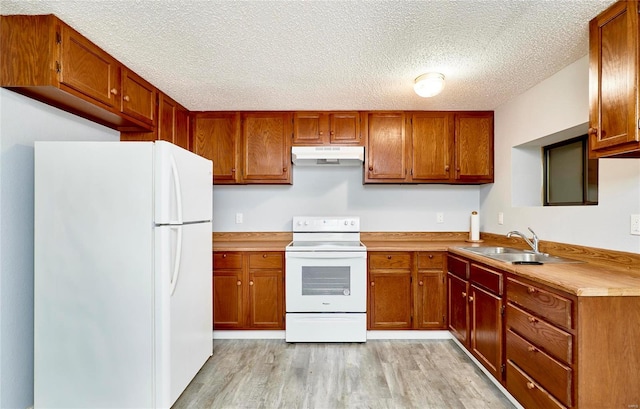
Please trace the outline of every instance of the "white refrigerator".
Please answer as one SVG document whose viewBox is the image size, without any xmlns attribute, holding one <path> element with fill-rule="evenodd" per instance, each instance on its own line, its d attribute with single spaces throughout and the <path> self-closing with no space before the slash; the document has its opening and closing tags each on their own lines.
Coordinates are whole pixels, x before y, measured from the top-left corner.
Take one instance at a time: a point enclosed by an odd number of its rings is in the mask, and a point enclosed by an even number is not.
<svg viewBox="0 0 640 409">
<path fill-rule="evenodd" d="M 212 353 L 212 256 L 211 249 L 212 195 L 212 162 L 167 142 L 35 142 L 34 309 L 34 408 L 170 408 Z"/>
</svg>

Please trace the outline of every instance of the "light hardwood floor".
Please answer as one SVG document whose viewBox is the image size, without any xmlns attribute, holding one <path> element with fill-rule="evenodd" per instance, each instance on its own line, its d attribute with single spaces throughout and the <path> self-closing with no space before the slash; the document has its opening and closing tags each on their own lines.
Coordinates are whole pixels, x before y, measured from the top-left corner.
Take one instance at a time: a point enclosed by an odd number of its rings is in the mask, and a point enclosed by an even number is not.
<svg viewBox="0 0 640 409">
<path fill-rule="evenodd" d="M 175 404 L 173 409 L 194 408 L 234 409 L 239 408 L 296 408 L 334 409 L 341 408 L 446 408 L 493 409 L 514 407 L 451 340 L 415 340 L 369 341 L 364 344 L 310 344 L 306 343 L 288 344 L 282 340 L 215 340 L 214 353 Z"/>
</svg>

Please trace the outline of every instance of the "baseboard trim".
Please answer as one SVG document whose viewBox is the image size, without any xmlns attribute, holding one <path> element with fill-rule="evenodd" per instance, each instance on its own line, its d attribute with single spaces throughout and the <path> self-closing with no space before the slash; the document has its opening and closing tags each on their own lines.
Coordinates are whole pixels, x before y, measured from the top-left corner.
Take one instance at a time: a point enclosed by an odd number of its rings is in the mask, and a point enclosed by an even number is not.
<svg viewBox="0 0 640 409">
<path fill-rule="evenodd" d="M 506 389 L 491 373 L 489 373 L 487 369 L 464 347 L 456 337 L 452 336 L 450 337 L 454 342 L 472 361 L 487 377 L 503 394 L 517 409 L 525 409 Z"/>
<path fill-rule="evenodd" d="M 418 331 L 409 330 L 405 331 L 401 330 L 391 330 L 379 331 L 376 330 L 372 331 L 367 331 L 367 340 L 408 340 L 415 339 L 419 340 L 432 339 L 436 340 L 451 339 L 452 335 L 447 330 L 416 330 Z M 285 339 L 285 331 L 279 330 L 214 330 L 212 339 Z"/>
</svg>

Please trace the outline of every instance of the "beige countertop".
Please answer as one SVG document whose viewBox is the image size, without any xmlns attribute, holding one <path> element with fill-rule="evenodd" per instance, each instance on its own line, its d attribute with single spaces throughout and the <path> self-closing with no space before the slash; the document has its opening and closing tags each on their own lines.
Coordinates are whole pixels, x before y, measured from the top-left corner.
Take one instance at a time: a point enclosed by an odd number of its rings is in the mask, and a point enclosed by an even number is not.
<svg viewBox="0 0 640 409">
<path fill-rule="evenodd" d="M 606 251 L 575 246 L 574 253 L 568 252 L 567 245 L 552 245 L 548 248 L 566 250 L 561 254 L 542 248 L 552 254 L 570 258 L 577 258 L 586 262 L 574 264 L 515 265 L 475 254 L 458 248 L 471 246 L 471 244 L 454 236 L 451 240 L 423 240 L 413 237 L 409 240 L 398 239 L 397 235 L 391 240 L 384 240 L 379 233 L 376 237 L 362 239 L 368 251 L 446 251 L 488 265 L 578 296 L 640 296 L 640 274 L 635 253 L 627 253 L 613 252 L 609 256 Z M 217 237 L 214 233 L 213 251 L 283 251 L 292 239 L 288 233 L 246 234 L 242 237 L 229 240 L 223 235 Z M 631 258 L 623 263 L 615 263 L 616 259 Z M 475 245 L 493 245 L 497 243 L 488 242 Z M 614 262 L 608 263 L 605 256 Z"/>
</svg>

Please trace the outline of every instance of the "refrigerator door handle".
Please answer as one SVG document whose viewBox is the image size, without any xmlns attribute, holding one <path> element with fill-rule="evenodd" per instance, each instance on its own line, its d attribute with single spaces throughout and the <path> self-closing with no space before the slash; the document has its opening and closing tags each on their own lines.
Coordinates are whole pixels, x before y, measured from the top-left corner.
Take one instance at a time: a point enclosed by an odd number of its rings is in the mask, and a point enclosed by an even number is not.
<svg viewBox="0 0 640 409">
<path fill-rule="evenodd" d="M 170 156 L 170 161 L 174 184 L 175 192 L 176 203 L 177 219 L 173 224 L 183 224 L 182 199 L 182 194 L 180 181 L 178 169 L 175 159 L 173 155 Z"/>
<path fill-rule="evenodd" d="M 182 251 L 182 226 L 171 226 L 171 229 L 177 230 L 177 238 L 176 243 L 174 264 L 173 271 L 170 283 L 170 295 L 173 296 L 176 288 L 179 275 L 180 271 L 181 255 Z"/>
</svg>

